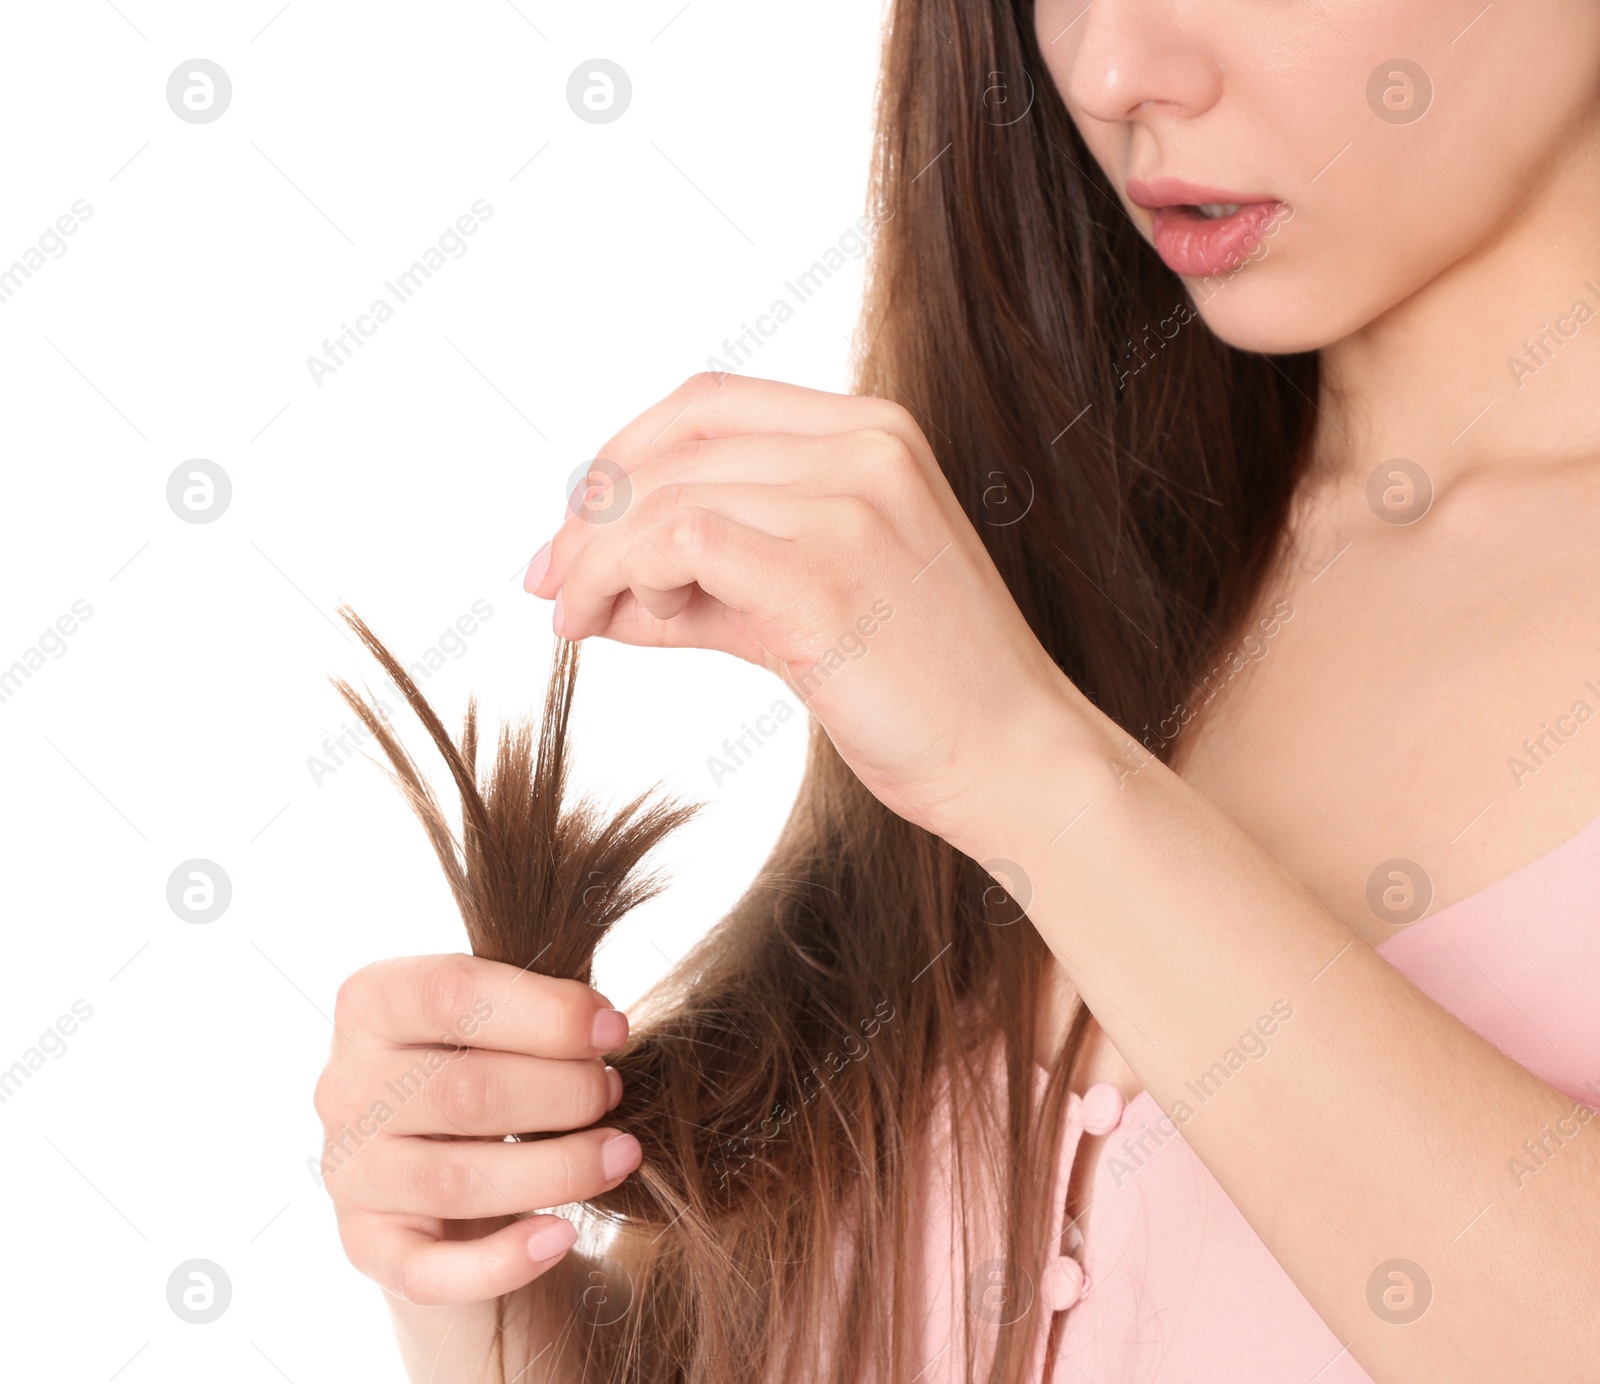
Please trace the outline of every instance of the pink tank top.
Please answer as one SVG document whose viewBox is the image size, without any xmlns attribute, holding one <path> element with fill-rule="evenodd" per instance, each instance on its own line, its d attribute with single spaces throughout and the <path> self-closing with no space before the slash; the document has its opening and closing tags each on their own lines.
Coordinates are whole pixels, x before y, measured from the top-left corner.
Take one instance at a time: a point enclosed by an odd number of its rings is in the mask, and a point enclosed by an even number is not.
<svg viewBox="0 0 1600 1384">
<path fill-rule="evenodd" d="M 992 1203 L 981 1195 L 962 1206 L 959 1220 L 951 1206 L 948 1138 L 935 1118 L 934 1165 L 921 1186 L 929 1270 L 925 1364 L 917 1384 L 955 1384 L 965 1378 L 963 1332 L 974 1331 L 980 1371 L 991 1357 L 993 1322 L 1030 1320 L 1034 1363 L 1024 1379 L 1047 1384 L 1371 1384 L 1146 1091 L 1125 1103 L 1116 1087 L 1103 1083 L 1071 1097 L 1054 1191 L 1049 1263 L 1018 1267 L 982 1251 L 1005 1244 Z M 1600 969 L 1600 818 L 1555 849 L 1483 891 L 1407 926 L 1376 949 L 1417 987 L 1536 1076 L 1575 1100 L 1600 1110 L 1600 1009 L 1593 992 Z M 1078 1141 L 1084 1130 L 1110 1133 L 1094 1167 L 1086 1235 L 1064 1225 L 1067 1190 Z M 1050 1329 L 1064 1312 L 1055 1366 L 1046 1381 L 1045 1364 Z M 970 1282 L 960 1281 L 962 1229 L 975 1267 Z"/>
</svg>

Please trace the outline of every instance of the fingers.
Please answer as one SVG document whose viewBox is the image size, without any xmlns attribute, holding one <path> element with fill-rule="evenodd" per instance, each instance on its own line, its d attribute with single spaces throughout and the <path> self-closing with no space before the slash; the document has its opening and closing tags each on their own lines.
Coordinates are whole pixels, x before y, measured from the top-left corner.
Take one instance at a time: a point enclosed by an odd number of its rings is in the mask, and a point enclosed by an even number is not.
<svg viewBox="0 0 1600 1384">
<path fill-rule="evenodd" d="M 591 1059 L 622 1046 L 627 1036 L 627 1019 L 589 986 L 576 981 L 552 978 L 465 953 L 439 956 L 392 958 L 362 968 L 345 981 L 336 997 L 335 1024 L 339 1030 L 375 1044 L 472 1046 L 563 1059 Z"/>
<path fill-rule="evenodd" d="M 627 475 L 629 503 L 634 504 L 654 485 L 688 480 L 708 484 L 758 481 L 773 484 L 794 484 L 806 478 L 826 456 L 837 434 L 802 435 L 779 433 L 743 433 L 725 437 L 691 438 L 659 444 L 637 458 Z"/>
<path fill-rule="evenodd" d="M 661 521 L 690 509 L 710 510 L 747 528 L 791 540 L 798 532 L 794 490 L 788 485 L 764 483 L 695 483 L 664 482 L 633 504 L 624 519 L 601 530 L 584 534 L 570 544 L 562 586 L 563 633 L 572 627 L 567 617 L 585 592 L 569 585 L 582 557 L 586 572 L 619 571 L 617 555 Z M 641 576 L 630 587 L 645 610 L 660 620 L 679 614 L 688 604 L 693 583 L 667 563 L 650 566 L 664 584 L 655 587 Z M 603 605 L 616 590 L 608 594 L 589 593 Z M 601 615 L 605 611 L 599 607 L 585 614 Z"/>
<path fill-rule="evenodd" d="M 490 1300 L 524 1286 L 559 1261 L 577 1239 L 576 1227 L 563 1218 L 546 1214 L 519 1219 L 482 1238 L 462 1240 L 444 1238 L 394 1215 L 354 1212 L 341 1219 L 340 1232 L 347 1255 L 359 1270 L 401 1299 L 422 1306 L 450 1306 Z"/>
<path fill-rule="evenodd" d="M 342 1206 L 459 1220 L 498 1216 L 585 1200 L 616 1185 L 639 1167 L 642 1151 L 635 1136 L 603 1127 L 526 1142 L 386 1137 L 371 1140 L 334 1173 Z"/>
<path fill-rule="evenodd" d="M 900 433 L 908 442 L 921 433 L 908 411 L 894 402 L 869 396 L 842 395 L 764 379 L 708 371 L 690 377 L 659 402 L 643 412 L 612 437 L 598 453 L 629 471 L 647 454 L 686 439 L 724 437 L 738 434 L 767 433 L 825 435 L 878 426 Z"/>
<path fill-rule="evenodd" d="M 642 517 L 653 520 L 675 504 L 674 495 L 691 484 L 697 489 L 720 487 L 733 517 L 739 517 L 743 501 L 755 503 L 805 481 L 823 469 L 830 439 L 779 435 L 742 435 L 732 437 L 688 440 L 655 449 L 650 456 L 637 458 L 624 483 L 605 477 L 612 485 L 627 485 L 626 502 L 608 505 L 603 523 L 595 522 L 596 512 L 588 506 L 572 512 L 557 530 L 537 572 L 530 566 L 523 588 L 548 600 L 560 587 L 573 556 L 587 545 L 626 526 L 638 526 Z"/>
<path fill-rule="evenodd" d="M 322 1164 L 325 1188 L 334 1201 L 347 1254 L 357 1267 L 409 1302 L 443 1305 L 491 1299 L 525 1284 L 566 1253 L 575 1235 L 570 1224 L 555 1216 L 522 1217 L 528 1210 L 582 1201 L 614 1186 L 639 1168 L 642 1152 L 636 1137 L 593 1125 L 621 1099 L 621 1078 L 602 1058 L 627 1040 L 627 1020 L 590 987 L 466 955 L 399 958 L 366 967 L 342 985 L 337 1002 L 339 1041 L 313 1096 L 327 1136 Z M 577 1131 L 519 1143 L 494 1135 L 545 1129 Z"/>
<path fill-rule="evenodd" d="M 619 1101 L 622 1091 L 621 1077 L 600 1058 L 572 1062 L 475 1048 L 450 1055 L 415 1049 L 409 1051 L 364 1053 L 331 1076 L 321 1095 L 331 1117 L 370 1109 L 381 1099 L 394 1111 L 383 1127 L 388 1135 L 446 1134 L 483 1137 L 518 1132 L 580 1129 L 595 1124 Z"/>
<path fill-rule="evenodd" d="M 767 415 L 751 410 L 746 430 L 727 433 L 684 432 L 675 424 L 647 444 L 637 442 L 616 456 L 601 453 L 608 466 L 591 469 L 590 478 L 600 476 L 601 493 L 626 486 L 626 495 L 610 495 L 603 524 L 591 503 L 573 508 L 525 576 L 524 589 L 547 600 L 557 593 L 572 555 L 653 497 L 652 492 L 675 483 L 736 484 L 756 482 L 794 487 L 803 494 L 871 494 L 887 478 L 932 479 L 938 470 L 930 449 L 905 410 L 881 400 L 835 395 L 761 381 L 744 381 L 735 392 L 756 402 L 767 398 L 773 407 Z M 804 407 L 794 407 L 789 392 L 808 398 Z M 748 385 L 766 387 L 750 397 Z M 838 430 L 828 430 L 823 423 L 839 423 Z"/>
<path fill-rule="evenodd" d="M 661 616 L 655 593 L 683 590 L 695 585 L 724 606 L 768 624 L 778 618 L 791 600 L 795 579 L 794 542 L 738 521 L 712 508 L 683 507 L 635 536 L 624 534 L 586 548 L 574 562 L 562 587 L 558 633 L 572 640 L 603 632 L 612 621 L 616 596 L 630 591 L 649 614 Z M 790 503 L 788 515 L 796 518 L 796 505 Z"/>
<path fill-rule="evenodd" d="M 664 619 L 648 611 L 630 591 L 618 596 L 609 622 L 600 633 L 609 640 L 642 647 L 669 648 L 693 648 L 724 652 L 761 666 L 772 667 L 771 660 L 755 635 L 744 628 L 744 618 L 694 586 L 684 590 L 687 600 L 680 612 Z"/>
</svg>

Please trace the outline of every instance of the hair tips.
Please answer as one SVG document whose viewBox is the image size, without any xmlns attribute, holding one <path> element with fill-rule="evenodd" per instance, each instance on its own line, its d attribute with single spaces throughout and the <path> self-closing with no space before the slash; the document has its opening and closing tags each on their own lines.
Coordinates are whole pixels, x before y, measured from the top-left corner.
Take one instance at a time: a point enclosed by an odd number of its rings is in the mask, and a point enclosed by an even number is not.
<svg viewBox="0 0 1600 1384">
<path fill-rule="evenodd" d="M 474 954 L 552 976 L 589 982 L 594 952 L 607 931 L 633 908 L 661 891 L 665 880 L 643 866 L 651 850 L 699 811 L 699 806 L 645 791 L 608 814 L 590 796 L 569 796 L 568 731 L 579 660 L 579 645 L 558 637 L 541 715 L 502 724 L 487 773 L 478 770 L 479 734 L 476 699 L 469 698 L 459 741 L 453 738 L 408 671 L 348 604 L 338 610 L 425 727 L 452 778 L 461 804 L 459 833 L 441 800 L 372 698 L 338 677 L 330 680 L 386 754 L 392 777 L 423 825 L 458 903 Z"/>
</svg>

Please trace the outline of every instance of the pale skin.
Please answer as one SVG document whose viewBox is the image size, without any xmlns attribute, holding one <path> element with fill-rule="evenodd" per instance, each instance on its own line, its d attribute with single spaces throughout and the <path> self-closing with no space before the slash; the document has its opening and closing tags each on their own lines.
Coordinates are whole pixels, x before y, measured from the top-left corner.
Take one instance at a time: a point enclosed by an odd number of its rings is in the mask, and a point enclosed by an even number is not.
<svg viewBox="0 0 1600 1384">
<path fill-rule="evenodd" d="M 1528 377 L 1507 360 L 1600 274 L 1600 10 L 1578 0 L 1305 3 L 1301 0 L 1040 0 L 1036 24 L 1053 80 L 1111 184 L 1164 174 L 1270 194 L 1295 208 L 1269 253 L 1196 306 L 1206 327 L 1235 345 L 1272 352 L 1318 348 L 1334 384 L 1319 402 L 1315 469 L 1297 499 L 1284 563 L 1259 602 L 1293 606 L 1269 651 L 1182 733 L 1172 770 L 1138 752 L 1044 656 L 939 472 L 914 412 L 752 378 L 696 377 L 628 425 L 597 452 L 629 473 L 628 511 L 603 526 L 568 516 L 529 575 L 567 637 L 723 649 L 794 680 L 882 597 L 895 609 L 842 671 L 804 695 L 848 763 L 884 804 L 978 860 L 1017 861 L 1031 882 L 1030 917 L 1057 959 L 1039 1052 L 1053 1050 L 1075 994 L 1096 1018 L 1076 1078 L 1150 1092 L 1164 1110 L 1273 1000 L 1291 998 L 1296 1016 L 1267 1059 L 1182 1128 L 1185 1137 L 1311 1305 L 1377 1382 L 1591 1378 L 1600 1337 L 1600 1120 L 1511 1196 L 1505 1159 L 1572 1104 L 1430 1002 L 1372 950 L 1395 931 L 1366 907 L 1373 864 L 1399 855 L 1430 862 L 1437 911 L 1530 863 L 1600 814 L 1600 723 L 1567 741 L 1536 777 L 1517 786 L 1506 762 L 1600 672 L 1600 319 Z M 530 1148 L 507 1147 L 492 1179 L 418 1180 L 420 1161 L 456 1152 L 415 1133 L 578 1128 L 587 1109 L 551 1098 L 557 1080 L 609 1099 L 600 1053 L 572 1036 L 602 1003 L 582 986 L 557 994 L 491 963 L 421 957 L 414 985 L 352 984 L 340 1004 L 367 1051 L 335 1050 L 318 1101 L 329 1128 L 367 1108 L 381 1059 L 490 995 L 494 1078 L 478 1103 L 420 1110 L 385 1167 L 331 1186 L 351 1259 L 389 1290 L 414 1379 L 481 1348 L 488 1299 L 544 1271 L 526 1245 L 551 1218 L 503 1224 L 505 1212 L 554 1205 L 599 1184 L 598 1132 L 575 1133 L 561 1186 Z M 1401 52 L 1433 75 L 1435 108 L 1412 126 L 1375 120 L 1364 100 L 1369 72 Z M 1368 1310 L 1365 1284 L 1375 1264 L 1401 1256 L 1427 1264 L 1435 1299 L 1424 1318 L 1399 1331 Z M 1394 456 L 1424 459 L 1435 500 L 1416 524 L 1382 524 L 1367 505 L 1367 476 Z M 1150 215 L 1124 198 L 1123 209 L 1148 235 Z M 1071 1213 L 1092 1219 L 1075 1184 Z M 459 988 L 429 992 L 438 970 Z"/>
</svg>

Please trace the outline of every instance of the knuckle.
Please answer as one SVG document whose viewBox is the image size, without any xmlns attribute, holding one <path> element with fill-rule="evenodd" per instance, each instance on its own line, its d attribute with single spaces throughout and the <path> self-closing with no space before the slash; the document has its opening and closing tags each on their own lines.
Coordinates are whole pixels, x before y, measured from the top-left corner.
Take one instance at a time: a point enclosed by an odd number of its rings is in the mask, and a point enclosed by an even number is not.
<svg viewBox="0 0 1600 1384">
<path fill-rule="evenodd" d="M 685 507 L 677 510 L 669 521 L 671 541 L 681 551 L 691 556 L 713 551 L 720 542 L 722 531 L 716 516 L 704 508 Z"/>
<path fill-rule="evenodd" d="M 609 1095 L 608 1082 L 601 1064 L 585 1064 L 570 1082 L 567 1097 L 569 1128 L 582 1128 L 596 1123 L 606 1112 Z"/>
<path fill-rule="evenodd" d="M 690 487 L 680 482 L 669 482 L 656 487 L 644 500 L 635 514 L 642 525 L 647 526 L 685 507 Z"/>
<path fill-rule="evenodd" d="M 464 1205 L 470 1182 L 471 1170 L 459 1158 L 448 1156 L 433 1156 L 414 1159 L 408 1163 L 404 1176 L 407 1190 L 418 1204 L 444 1216 Z"/>
<path fill-rule="evenodd" d="M 884 427 L 900 436 L 914 435 L 921 430 L 909 408 L 896 401 L 884 399 L 876 402 L 876 409 Z"/>
<path fill-rule="evenodd" d="M 914 471 L 916 464 L 912 451 L 901 435 L 885 428 L 874 427 L 862 430 L 857 435 L 857 445 L 862 459 L 876 473 L 893 479 L 907 475 Z"/>
<path fill-rule="evenodd" d="M 836 535 L 853 551 L 864 548 L 876 532 L 879 520 L 878 512 L 869 501 L 854 495 L 839 496 L 835 507 L 833 521 Z"/>
<path fill-rule="evenodd" d="M 318 1173 L 322 1189 L 334 1204 L 336 1208 L 344 1203 L 345 1199 L 342 1195 L 342 1186 L 336 1179 L 339 1165 L 331 1153 L 324 1151 L 318 1161 Z"/>
<path fill-rule="evenodd" d="M 630 470 L 627 464 L 631 459 L 633 454 L 627 442 L 627 433 L 625 429 L 612 434 L 591 457 L 591 468 L 595 462 L 607 462 Z M 564 542 L 558 542 L 556 546 L 564 551 L 572 540 L 570 536 L 563 535 Z M 569 495 L 569 505 L 566 515 L 572 514 Z"/>
<path fill-rule="evenodd" d="M 470 1054 L 464 1059 L 453 1062 L 446 1067 L 437 1086 L 438 1109 L 443 1119 L 458 1130 L 466 1132 L 478 1132 L 494 1106 L 490 1072 L 483 1062 L 471 1060 Z"/>
<path fill-rule="evenodd" d="M 419 1003 L 423 1020 L 430 1028 L 442 1034 L 453 1031 L 462 1017 L 470 1012 L 477 988 L 477 972 L 469 957 L 463 955 L 440 958 L 430 963 L 423 972 L 420 981 Z"/>
<path fill-rule="evenodd" d="M 729 377 L 725 372 L 713 371 L 700 371 L 688 377 L 680 387 L 680 394 L 690 400 L 705 398 L 721 390 Z"/>
<path fill-rule="evenodd" d="M 336 1074 L 333 1064 L 329 1064 L 318 1076 L 312 1095 L 313 1108 L 323 1126 L 331 1130 L 339 1121 L 339 1114 L 346 1106 L 342 1081 Z"/>
<path fill-rule="evenodd" d="M 368 966 L 360 969 L 346 977 L 340 984 L 336 992 L 334 1006 L 335 1024 L 341 1027 L 353 1027 L 364 1011 L 371 988 L 370 984 L 372 967 Z"/>
<path fill-rule="evenodd" d="M 577 1057 L 588 1057 L 592 1051 L 594 1018 L 599 1009 L 611 1007 L 609 1003 L 587 987 L 564 987 L 553 1011 L 553 1028 L 559 1036 L 564 1050 Z M 609 875 L 603 886 L 608 891 L 615 887 Z"/>
<path fill-rule="evenodd" d="M 563 1140 L 560 1145 L 556 1184 L 556 1188 L 563 1202 L 573 1200 L 582 1196 L 585 1183 L 599 1186 L 599 1169 L 597 1156 L 585 1160 L 589 1166 L 580 1168 L 574 1158 L 570 1140 Z"/>
</svg>

